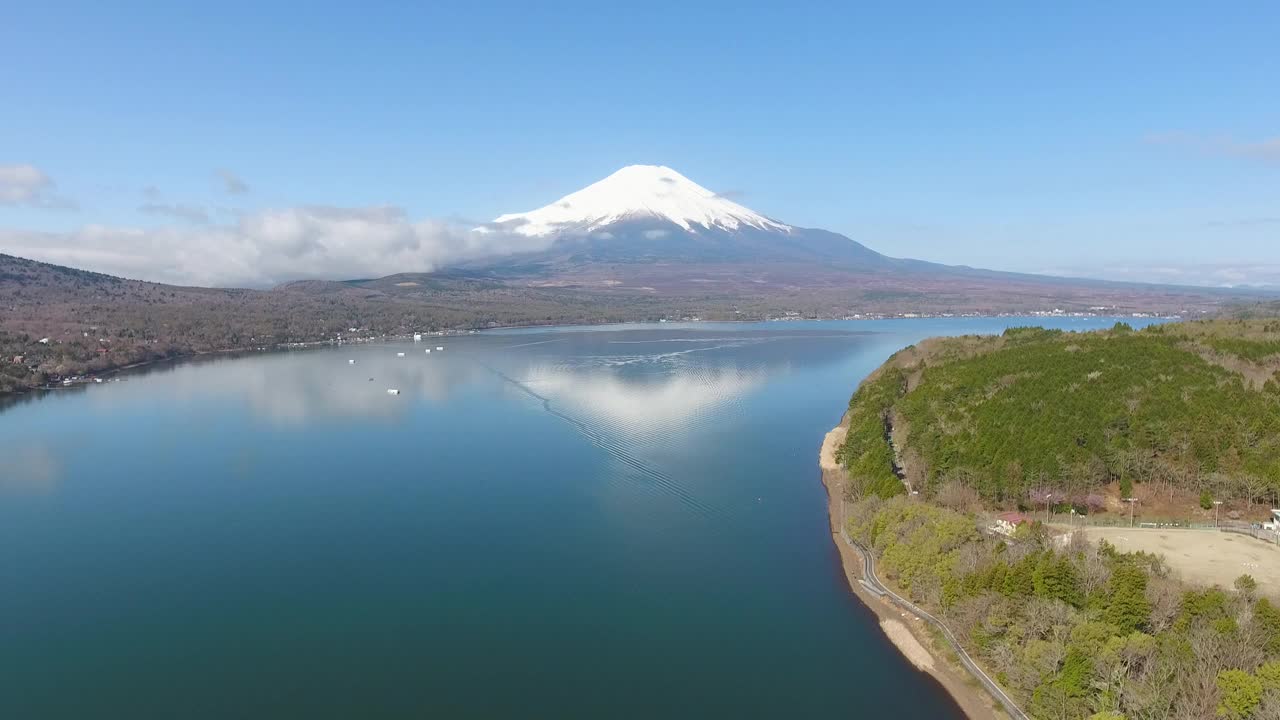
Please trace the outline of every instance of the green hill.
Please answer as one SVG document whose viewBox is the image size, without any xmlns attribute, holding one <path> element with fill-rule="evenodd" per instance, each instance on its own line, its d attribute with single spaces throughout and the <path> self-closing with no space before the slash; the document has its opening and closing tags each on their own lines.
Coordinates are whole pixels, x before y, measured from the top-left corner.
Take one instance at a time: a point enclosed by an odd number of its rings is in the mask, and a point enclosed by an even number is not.
<svg viewBox="0 0 1280 720">
<path fill-rule="evenodd" d="M 882 578 L 944 620 L 963 646 L 1031 717 L 1073 719 L 1280 718 L 1280 611 L 1251 575 L 1241 575 L 1230 588 L 1184 585 L 1162 557 L 1087 542 L 1084 533 L 1062 533 L 1038 523 L 1023 523 L 1009 536 L 994 533 L 988 512 L 962 512 L 984 505 L 1081 505 L 1085 511 L 1116 507 L 1132 493 L 1146 503 L 1161 500 L 1213 516 L 1213 499 L 1247 510 L 1253 500 L 1276 500 L 1280 481 L 1280 320 L 1251 317 L 1153 326 L 1137 332 L 1122 323 L 1108 331 L 1077 334 L 1033 328 L 1012 329 L 1000 336 L 932 339 L 897 353 L 860 386 L 850 402 L 848 433 L 838 455 L 849 471 L 848 498 L 842 509 L 846 531 L 875 557 Z M 897 497 L 909 489 L 934 502 Z"/>
<path fill-rule="evenodd" d="M 1125 496 L 1134 483 L 1157 483 L 1174 492 L 1276 502 L 1280 485 L 1280 320 L 1246 318 L 1157 325 L 1137 332 L 1122 324 L 1105 332 L 1071 333 L 1033 328 L 1014 328 L 997 337 L 969 337 L 931 340 L 898 353 L 863 383 L 850 402 L 850 429 L 840 453 L 858 492 L 886 497 L 904 491 L 902 479 L 926 496 L 962 486 L 990 504 L 1024 503 L 1037 492 L 1078 499 L 1114 483 Z"/>
</svg>

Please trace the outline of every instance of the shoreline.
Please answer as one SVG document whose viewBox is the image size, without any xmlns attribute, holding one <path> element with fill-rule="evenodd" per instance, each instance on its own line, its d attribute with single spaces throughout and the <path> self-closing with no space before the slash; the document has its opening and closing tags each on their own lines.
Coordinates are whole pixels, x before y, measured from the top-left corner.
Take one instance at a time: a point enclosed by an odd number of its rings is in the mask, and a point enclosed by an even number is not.
<svg viewBox="0 0 1280 720">
<path fill-rule="evenodd" d="M 20 397 L 31 394 L 72 390 L 93 384 L 93 378 L 107 378 L 129 373 L 134 370 L 146 369 L 166 363 L 179 364 L 211 356 L 282 352 L 286 351 L 311 349 L 331 342 L 311 342 L 287 346 L 235 348 L 197 351 L 135 362 L 117 366 L 110 366 L 91 374 L 87 374 L 68 384 L 36 385 L 0 392 L 0 399 Z"/>
<path fill-rule="evenodd" d="M 846 413 L 839 424 L 824 436 L 819 456 L 819 464 L 822 482 L 827 494 L 829 528 L 840 559 L 845 578 L 852 593 L 877 616 L 881 629 L 898 650 L 914 667 L 935 679 L 951 697 L 970 720 L 1006 717 L 1003 711 L 973 680 L 961 667 L 938 653 L 924 622 L 905 612 L 886 599 L 873 594 L 862 585 L 863 561 L 860 555 L 844 541 L 841 535 L 843 522 L 842 509 L 844 471 L 835 460 L 834 454 L 847 432 L 848 418 Z"/>
<path fill-rule="evenodd" d="M 776 322 L 857 322 L 895 320 L 921 320 L 995 318 L 1023 318 L 1034 319 L 1057 318 L 1101 318 L 1123 320 L 1124 316 L 1107 314 L 1067 315 L 1037 314 L 1044 311 L 1019 312 L 970 315 L 917 314 L 897 315 L 891 314 L 836 318 L 797 318 L 661 320 L 618 321 L 595 323 L 537 323 L 479 328 L 453 328 L 441 331 L 431 331 L 433 336 L 457 336 L 507 330 L 532 330 L 556 328 L 598 328 L 608 326 L 642 325 L 745 324 Z M 309 348 L 337 344 L 333 339 L 292 342 L 269 346 L 254 346 L 205 350 L 104 368 L 94 375 L 107 376 L 162 363 L 188 360 L 208 355 L 278 351 Z M 12 398 L 35 392 L 54 391 L 91 383 L 81 380 L 71 386 L 54 385 L 26 386 L 0 391 L 0 398 Z M 379 336 L 371 342 L 391 342 L 412 337 L 412 334 L 392 334 Z M 1179 319 L 1179 315 L 1163 315 L 1155 313 L 1149 317 L 1161 320 Z"/>
<path fill-rule="evenodd" d="M 10 390 L 0 390 L 0 400 L 17 398 L 32 394 L 74 389 L 93 384 L 93 378 L 104 378 L 127 373 L 132 370 L 143 369 L 168 363 L 179 364 L 211 356 L 264 354 L 316 349 L 327 346 L 385 344 L 412 340 L 413 334 L 396 334 L 392 335 L 371 336 L 367 339 L 346 340 L 342 341 L 332 339 L 279 343 L 272 345 L 254 345 L 187 352 L 120 365 L 112 365 L 90 374 L 84 375 L 69 385 L 61 383 L 18 387 Z M 480 330 L 446 330 L 430 332 L 431 337 L 455 337 L 478 333 Z"/>
</svg>

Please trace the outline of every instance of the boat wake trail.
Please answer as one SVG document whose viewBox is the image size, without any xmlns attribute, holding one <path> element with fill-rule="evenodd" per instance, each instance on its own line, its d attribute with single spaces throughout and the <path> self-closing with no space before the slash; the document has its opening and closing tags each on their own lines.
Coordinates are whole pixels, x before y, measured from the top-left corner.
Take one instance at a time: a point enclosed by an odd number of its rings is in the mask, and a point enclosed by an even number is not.
<svg viewBox="0 0 1280 720">
<path fill-rule="evenodd" d="M 521 348 L 550 343 L 561 342 L 561 339 L 551 339 L 549 340 L 544 340 L 513 345 L 506 346 L 502 349 L 506 350 L 518 348 Z"/>
<path fill-rule="evenodd" d="M 479 363 L 487 370 L 540 403 L 544 411 L 567 423 L 594 445 L 602 449 L 618 461 L 628 466 L 661 490 L 677 498 L 686 506 L 697 513 L 707 517 L 718 516 L 722 514 L 719 510 L 699 499 L 670 476 L 649 466 L 630 452 L 624 445 L 598 430 L 592 425 L 555 409 L 551 399 L 537 392 L 524 383 L 485 363 Z"/>
</svg>

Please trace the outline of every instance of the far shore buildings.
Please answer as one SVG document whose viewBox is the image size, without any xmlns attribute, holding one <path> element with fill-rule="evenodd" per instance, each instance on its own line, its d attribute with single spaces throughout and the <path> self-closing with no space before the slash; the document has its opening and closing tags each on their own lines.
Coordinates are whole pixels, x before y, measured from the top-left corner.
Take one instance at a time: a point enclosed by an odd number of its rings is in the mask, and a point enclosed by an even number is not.
<svg viewBox="0 0 1280 720">
<path fill-rule="evenodd" d="M 1276 531 L 1280 531 L 1280 509 L 1273 509 L 1271 511 L 1271 517 L 1269 521 L 1262 524 L 1265 529 Z"/>
<path fill-rule="evenodd" d="M 1031 522 L 1030 518 L 1020 512 L 1012 511 L 1000 513 L 995 520 L 991 527 L 992 531 L 1008 536 L 1012 536 L 1020 524 Z"/>
</svg>

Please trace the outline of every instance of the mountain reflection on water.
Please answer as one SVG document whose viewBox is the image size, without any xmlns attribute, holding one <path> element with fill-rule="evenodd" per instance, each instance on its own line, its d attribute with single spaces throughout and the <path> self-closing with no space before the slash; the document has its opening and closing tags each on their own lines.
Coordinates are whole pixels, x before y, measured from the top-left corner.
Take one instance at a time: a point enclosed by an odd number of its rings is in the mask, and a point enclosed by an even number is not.
<svg viewBox="0 0 1280 720">
<path fill-rule="evenodd" d="M 442 405 L 464 387 L 501 378 L 515 393 L 639 433 L 676 432 L 706 409 L 730 405 L 770 375 L 789 372 L 792 367 L 831 361 L 795 345 L 859 337 L 859 332 L 788 333 L 744 332 L 728 336 L 713 331 L 665 330 L 622 330 L 606 335 L 594 329 L 570 336 L 555 331 L 550 338 L 529 343 L 524 334 L 491 334 L 445 339 L 446 351 L 434 351 L 434 343 L 360 345 L 214 359 L 142 369 L 124 378 L 135 382 L 143 377 L 162 386 L 172 404 L 243 401 L 258 419 L 285 426 L 343 418 L 395 420 L 413 407 L 413 401 Z M 114 385 L 56 392 L 88 392 L 90 402 L 100 411 L 128 405 L 138 395 L 126 387 Z M 400 399 L 386 395 L 389 388 L 401 390 Z"/>
</svg>

